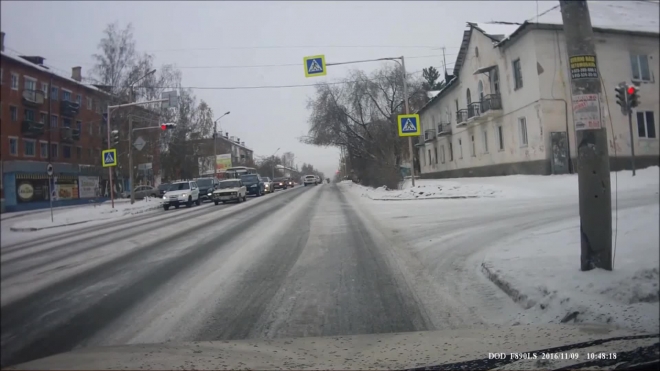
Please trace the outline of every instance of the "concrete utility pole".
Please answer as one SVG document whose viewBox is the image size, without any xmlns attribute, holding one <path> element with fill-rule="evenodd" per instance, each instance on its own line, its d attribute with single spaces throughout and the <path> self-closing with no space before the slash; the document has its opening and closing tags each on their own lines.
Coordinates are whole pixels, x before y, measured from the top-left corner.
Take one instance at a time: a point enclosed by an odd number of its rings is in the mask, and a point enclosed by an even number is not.
<svg viewBox="0 0 660 371">
<path fill-rule="evenodd" d="M 607 134 L 606 128 L 602 121 L 601 100 L 601 89 L 591 20 L 586 0 L 561 0 L 560 4 L 569 61 L 574 122 L 576 134 L 581 244 L 581 270 L 586 271 L 596 268 L 612 270 L 612 223 L 610 171 Z"/>
<path fill-rule="evenodd" d="M 135 194 L 134 190 L 135 190 L 133 170 L 133 129 L 133 121 L 131 116 L 129 116 L 129 125 L 128 142 L 129 146 L 128 150 L 129 162 L 129 175 L 130 197 L 130 203 L 133 204 L 135 203 Z"/>
</svg>

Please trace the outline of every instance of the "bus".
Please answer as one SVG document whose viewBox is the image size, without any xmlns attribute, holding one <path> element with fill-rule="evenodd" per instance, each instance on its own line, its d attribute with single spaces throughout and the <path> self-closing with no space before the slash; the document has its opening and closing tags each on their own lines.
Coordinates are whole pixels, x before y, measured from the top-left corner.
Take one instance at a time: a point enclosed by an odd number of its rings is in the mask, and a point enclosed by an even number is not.
<svg viewBox="0 0 660 371">
<path fill-rule="evenodd" d="M 257 170 L 254 168 L 247 167 L 243 166 L 235 166 L 237 167 L 233 167 L 227 168 L 224 172 L 224 179 L 233 179 L 240 178 L 241 175 L 252 174 L 257 174 Z"/>
</svg>

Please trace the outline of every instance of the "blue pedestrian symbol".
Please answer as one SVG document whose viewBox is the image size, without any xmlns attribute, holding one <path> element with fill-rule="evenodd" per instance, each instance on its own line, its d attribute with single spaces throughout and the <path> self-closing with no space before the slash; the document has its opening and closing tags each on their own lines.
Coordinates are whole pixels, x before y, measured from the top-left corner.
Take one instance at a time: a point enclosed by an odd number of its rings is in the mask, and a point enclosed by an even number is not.
<svg viewBox="0 0 660 371">
<path fill-rule="evenodd" d="M 398 115 L 398 126 L 399 136 L 420 136 L 421 130 L 419 123 L 419 115 L 415 114 L 408 115 Z"/>
<path fill-rule="evenodd" d="M 103 167 L 117 166 L 117 162 L 116 149 L 107 149 L 109 150 L 104 150 L 102 153 L 102 159 Z"/>
<path fill-rule="evenodd" d="M 304 57 L 305 75 L 306 77 L 323 76 L 327 75 L 325 60 L 324 55 L 318 55 L 316 56 Z"/>
</svg>

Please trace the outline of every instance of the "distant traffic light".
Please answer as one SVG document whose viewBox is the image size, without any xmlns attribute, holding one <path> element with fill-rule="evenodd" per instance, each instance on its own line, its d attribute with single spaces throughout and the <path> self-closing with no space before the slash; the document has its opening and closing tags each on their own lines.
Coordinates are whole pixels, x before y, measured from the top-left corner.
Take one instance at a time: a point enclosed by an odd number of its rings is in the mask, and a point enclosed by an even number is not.
<svg viewBox="0 0 660 371">
<path fill-rule="evenodd" d="M 627 115 L 629 110 L 628 99 L 627 86 L 625 83 L 621 83 L 615 88 L 616 96 L 616 102 L 621 108 L 621 110 L 622 114 Z"/>
<path fill-rule="evenodd" d="M 172 123 L 165 123 L 161 124 L 161 130 L 164 131 L 174 129 L 176 126 L 176 124 Z"/>
<path fill-rule="evenodd" d="M 114 130 L 110 132 L 111 139 L 111 147 L 117 147 L 119 143 L 119 132 L 118 130 Z"/>
<path fill-rule="evenodd" d="M 638 88 L 633 85 L 629 85 L 627 91 L 627 96 L 628 104 L 630 108 L 634 108 L 638 106 L 639 104 L 639 97 Z"/>
</svg>

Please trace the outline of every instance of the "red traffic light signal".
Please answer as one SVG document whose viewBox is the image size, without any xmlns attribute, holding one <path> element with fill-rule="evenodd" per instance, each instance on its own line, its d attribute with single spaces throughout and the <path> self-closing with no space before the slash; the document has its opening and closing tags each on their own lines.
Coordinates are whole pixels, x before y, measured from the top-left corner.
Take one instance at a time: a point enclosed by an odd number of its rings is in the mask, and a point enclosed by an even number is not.
<svg viewBox="0 0 660 371">
<path fill-rule="evenodd" d="M 163 131 L 167 130 L 167 126 L 165 124 L 161 124 L 160 126 Z"/>
<path fill-rule="evenodd" d="M 629 86 L 627 91 L 629 95 L 633 95 L 635 93 L 636 89 L 634 86 Z"/>
</svg>

